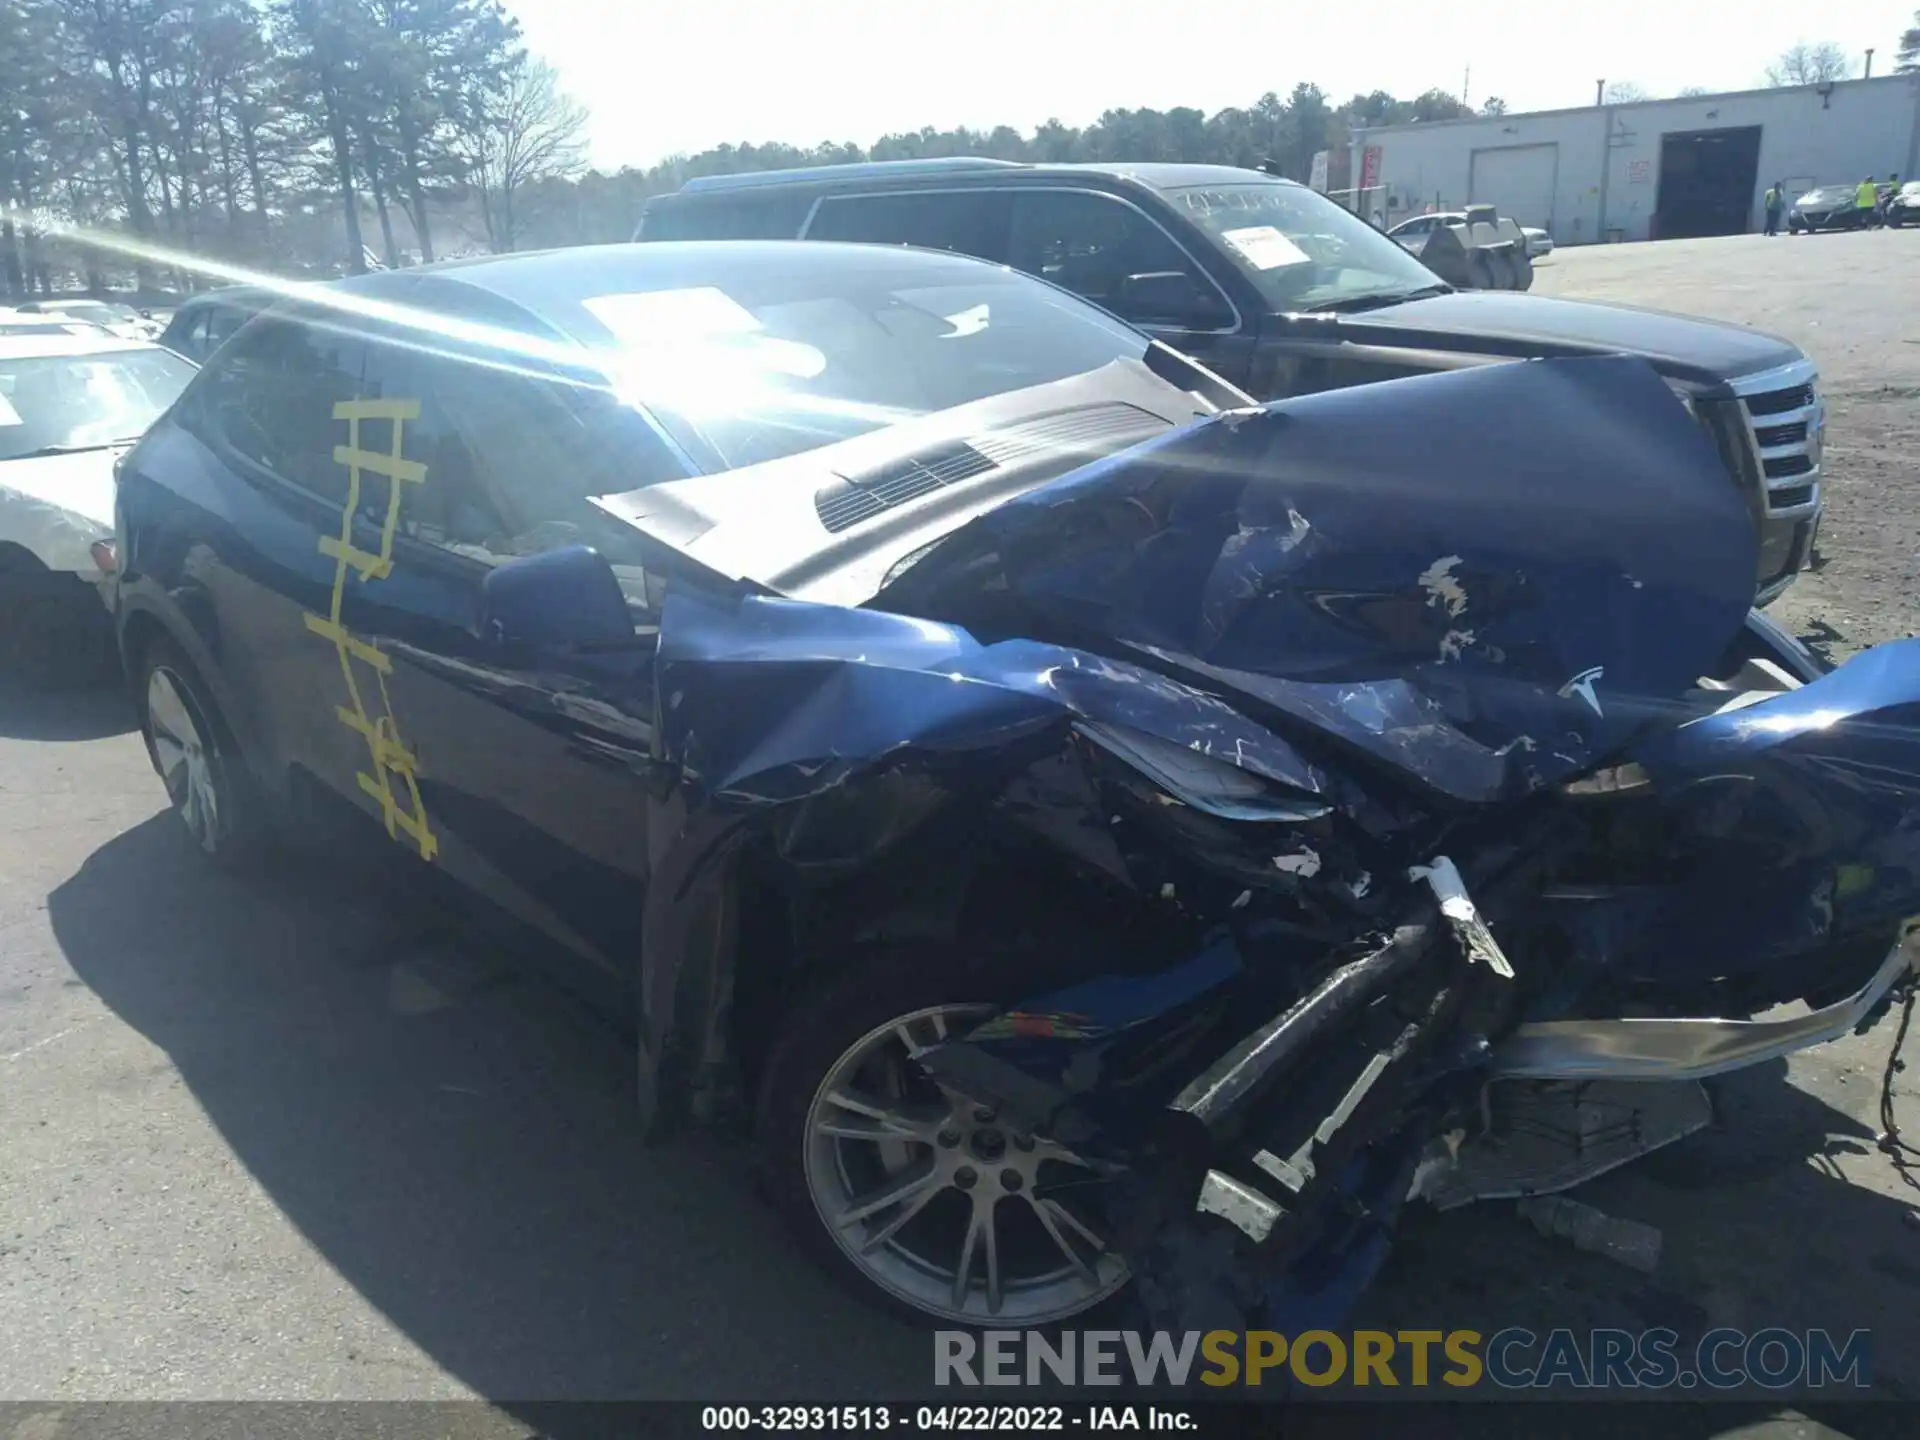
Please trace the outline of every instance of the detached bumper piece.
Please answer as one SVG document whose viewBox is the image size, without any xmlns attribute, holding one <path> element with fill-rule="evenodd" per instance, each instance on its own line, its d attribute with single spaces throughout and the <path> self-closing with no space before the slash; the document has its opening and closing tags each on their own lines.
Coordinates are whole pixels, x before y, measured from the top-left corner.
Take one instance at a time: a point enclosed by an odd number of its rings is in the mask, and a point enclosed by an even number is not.
<svg viewBox="0 0 1920 1440">
<path fill-rule="evenodd" d="M 1261 1028 L 1191 1084 L 1166 1114 L 1155 1143 L 1158 1202 L 1148 1208 L 1150 1228 L 1131 1244 L 1142 1299 L 1155 1326 L 1178 1329 L 1231 1327 L 1255 1316 L 1325 1313 L 1363 1290 L 1383 1258 L 1418 1155 L 1397 1137 L 1430 1132 L 1407 1124 L 1408 1110 L 1434 1087 L 1436 1048 L 1454 1032 L 1470 977 L 1444 926 L 1433 912 L 1332 973 L 1313 993 Z"/>
<path fill-rule="evenodd" d="M 1899 983 L 1920 971 L 1920 927 L 1911 923 L 1880 967 L 1861 989 L 1837 1003 L 1786 1019 L 1636 1018 L 1542 1022 L 1522 1026 L 1494 1052 L 1493 1072 L 1500 1077 L 1554 1079 L 1697 1080 L 1743 1068 L 1835 1040 L 1869 1021 Z"/>
<path fill-rule="evenodd" d="M 1153 1147 L 1158 1202 L 1145 1210 L 1152 1226 L 1130 1245 L 1142 1300 L 1158 1328 L 1206 1328 L 1257 1314 L 1263 1323 L 1320 1325 L 1349 1308 L 1382 1263 L 1427 1142 L 1450 1114 L 1474 1103 L 1487 1053 L 1481 1024 L 1508 1003 L 1512 990 L 1486 924 L 1473 906 L 1471 935 L 1462 920 L 1466 884 L 1448 863 L 1445 879 L 1389 934 L 1326 975 L 1313 990 L 1250 1034 L 1188 1084 L 1164 1114 Z M 1526 892 L 1558 847 L 1546 834 L 1487 868 L 1494 876 L 1479 887 L 1492 915 Z"/>
</svg>

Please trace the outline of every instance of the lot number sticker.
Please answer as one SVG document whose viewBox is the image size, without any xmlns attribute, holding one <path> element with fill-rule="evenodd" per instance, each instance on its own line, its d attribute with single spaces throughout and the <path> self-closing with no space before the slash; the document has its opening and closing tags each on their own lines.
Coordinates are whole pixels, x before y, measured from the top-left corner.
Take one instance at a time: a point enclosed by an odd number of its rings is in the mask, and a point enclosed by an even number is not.
<svg viewBox="0 0 1920 1440">
<path fill-rule="evenodd" d="M 1266 270 L 1312 262 L 1311 257 L 1288 237 L 1273 226 L 1265 225 L 1223 231 L 1222 238 L 1257 269 Z"/>
</svg>

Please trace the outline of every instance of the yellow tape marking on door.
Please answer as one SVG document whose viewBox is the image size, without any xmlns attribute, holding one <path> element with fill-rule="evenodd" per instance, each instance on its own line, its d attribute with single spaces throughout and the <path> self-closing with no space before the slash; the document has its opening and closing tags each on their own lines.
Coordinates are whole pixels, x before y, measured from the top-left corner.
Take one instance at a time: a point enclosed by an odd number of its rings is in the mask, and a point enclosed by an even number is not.
<svg viewBox="0 0 1920 1440">
<path fill-rule="evenodd" d="M 403 483 L 425 483 L 426 466 L 402 457 L 404 422 L 419 418 L 418 399 L 360 399 L 335 403 L 332 418 L 348 422 L 348 444 L 334 447 L 334 460 L 348 468 L 349 482 L 339 535 L 320 537 L 318 551 L 336 561 L 329 615 L 305 614 L 306 628 L 335 646 L 350 704 L 336 707 L 336 718 L 364 738 L 372 767 L 355 775 L 360 788 L 379 805 L 389 836 L 397 840 L 403 832 L 418 848 L 423 859 L 433 860 L 438 848 L 418 787 L 416 759 L 401 739 L 388 697 L 386 678 L 392 672 L 391 660 L 374 645 L 352 636 L 342 621 L 343 600 L 350 571 L 362 582 L 388 577 L 392 570 L 392 548 L 401 512 Z M 353 523 L 360 504 L 362 476 L 369 473 L 387 478 L 388 494 L 378 553 L 362 549 L 353 544 Z M 361 449 L 360 425 L 363 420 L 391 421 L 391 452 Z M 370 714 L 353 667 L 356 659 L 375 671 L 378 711 Z M 404 807 L 396 793 L 396 776 L 407 792 Z"/>
</svg>

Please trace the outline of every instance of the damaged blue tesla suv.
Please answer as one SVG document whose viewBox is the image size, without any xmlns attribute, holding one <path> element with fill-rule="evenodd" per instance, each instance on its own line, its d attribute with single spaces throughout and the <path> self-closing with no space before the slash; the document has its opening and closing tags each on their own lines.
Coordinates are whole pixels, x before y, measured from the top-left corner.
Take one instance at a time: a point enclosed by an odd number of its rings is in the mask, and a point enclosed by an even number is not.
<svg viewBox="0 0 1920 1440">
<path fill-rule="evenodd" d="M 152 758 L 191 842 L 225 865 L 324 811 L 469 897 L 493 933 L 553 955 L 636 1028 L 644 1124 L 712 1123 L 752 1133 L 801 1242 L 875 1301 L 937 1325 L 1043 1326 L 1129 1295 L 1160 1328 L 1205 1328 L 1226 1311 L 1332 1324 L 1379 1264 L 1400 1206 L 1566 1187 L 1704 1123 L 1699 1079 L 1831 1039 L 1882 1013 L 1914 963 L 1906 917 L 1920 911 L 1920 748 L 1913 748 L 1920 642 L 1884 647 L 1832 671 L 1751 608 L 1758 539 L 1746 498 L 1666 382 L 1637 358 L 1508 363 L 1257 405 L 1207 370 L 1045 281 L 952 254 L 856 245 L 729 242 L 602 247 L 386 272 L 290 297 L 227 341 L 120 467 L 114 612 Z M 1492 1118 L 1544 1138 L 1528 1169 L 1485 1151 Z"/>
</svg>

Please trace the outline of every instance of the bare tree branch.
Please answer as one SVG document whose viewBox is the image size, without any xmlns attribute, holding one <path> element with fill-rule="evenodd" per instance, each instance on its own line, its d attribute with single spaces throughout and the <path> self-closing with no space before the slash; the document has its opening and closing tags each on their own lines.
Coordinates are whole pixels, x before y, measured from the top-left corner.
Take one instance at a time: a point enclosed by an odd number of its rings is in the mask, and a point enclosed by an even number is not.
<svg viewBox="0 0 1920 1440">
<path fill-rule="evenodd" d="M 585 170 L 585 110 L 560 89 L 552 66 L 523 55 L 469 105 L 462 120 L 460 145 L 487 244 L 496 254 L 514 250 L 534 220 L 530 191 L 542 180 L 575 178 Z"/>
<path fill-rule="evenodd" d="M 1850 58 L 1840 46 L 1832 42 L 1809 43 L 1800 42 L 1781 54 L 1764 72 L 1768 85 L 1778 87 L 1818 84 L 1849 78 L 1853 67 Z"/>
</svg>

